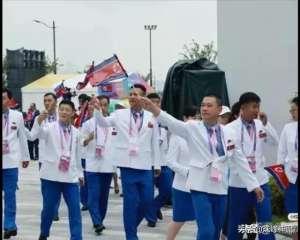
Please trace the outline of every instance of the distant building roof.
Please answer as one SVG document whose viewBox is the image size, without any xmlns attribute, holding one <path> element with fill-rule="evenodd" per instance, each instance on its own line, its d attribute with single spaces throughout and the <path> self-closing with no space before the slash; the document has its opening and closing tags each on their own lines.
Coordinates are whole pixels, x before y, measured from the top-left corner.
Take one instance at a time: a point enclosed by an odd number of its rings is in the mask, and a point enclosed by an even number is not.
<svg viewBox="0 0 300 240">
<path fill-rule="evenodd" d="M 49 89 L 53 89 L 53 87 L 54 85 L 59 83 L 63 81 L 61 80 L 66 80 L 75 76 L 79 74 L 75 73 L 65 74 L 52 74 L 52 73 L 46 75 L 27 85 L 23 87 L 22 86 L 22 91 L 34 90 Z"/>
</svg>

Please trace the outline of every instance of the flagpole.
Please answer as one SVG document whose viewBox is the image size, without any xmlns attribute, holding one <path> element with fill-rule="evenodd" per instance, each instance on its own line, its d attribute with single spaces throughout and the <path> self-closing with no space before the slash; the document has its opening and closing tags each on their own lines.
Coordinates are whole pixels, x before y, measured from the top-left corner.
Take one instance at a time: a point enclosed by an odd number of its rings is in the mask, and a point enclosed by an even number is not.
<svg viewBox="0 0 300 240">
<path fill-rule="evenodd" d="M 118 58 L 116 54 L 113 55 L 116 57 L 116 58 L 122 69 L 125 73 L 126 77 L 128 77 L 128 75 L 126 71 L 121 63 Z"/>
</svg>

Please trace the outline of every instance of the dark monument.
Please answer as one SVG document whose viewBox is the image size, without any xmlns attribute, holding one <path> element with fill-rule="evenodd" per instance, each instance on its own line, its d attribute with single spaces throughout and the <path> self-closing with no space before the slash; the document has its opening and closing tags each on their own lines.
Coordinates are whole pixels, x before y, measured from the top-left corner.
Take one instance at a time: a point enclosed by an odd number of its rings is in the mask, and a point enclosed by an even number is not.
<svg viewBox="0 0 300 240">
<path fill-rule="evenodd" d="M 15 99 L 21 107 L 22 105 L 22 99 L 21 88 L 38 79 L 46 74 L 46 70 L 45 65 L 46 67 L 45 51 L 27 50 L 22 48 L 15 50 L 6 50 L 6 54 L 8 67 L 7 74 L 7 86 L 12 92 Z"/>
</svg>

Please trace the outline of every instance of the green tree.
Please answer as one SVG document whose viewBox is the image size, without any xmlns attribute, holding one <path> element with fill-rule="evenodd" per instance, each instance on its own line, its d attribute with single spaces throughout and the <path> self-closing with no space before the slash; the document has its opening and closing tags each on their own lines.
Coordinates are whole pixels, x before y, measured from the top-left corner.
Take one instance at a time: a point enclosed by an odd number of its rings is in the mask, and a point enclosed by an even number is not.
<svg viewBox="0 0 300 240">
<path fill-rule="evenodd" d="M 195 60 L 201 58 L 205 58 L 212 62 L 215 62 L 217 58 L 217 52 L 214 48 L 214 43 L 213 41 L 207 44 L 202 45 L 194 40 L 193 38 L 192 41 L 189 45 L 185 44 L 183 47 L 183 53 L 180 53 L 184 60 Z"/>
<path fill-rule="evenodd" d="M 54 73 L 55 65 L 54 61 L 50 60 L 49 56 L 46 56 L 45 64 L 45 68 L 46 74 L 53 73 Z M 57 59 L 56 58 L 56 63 L 57 73 L 58 71 L 58 67 L 61 67 L 65 65 L 62 64 L 58 62 L 61 60 Z"/>
</svg>

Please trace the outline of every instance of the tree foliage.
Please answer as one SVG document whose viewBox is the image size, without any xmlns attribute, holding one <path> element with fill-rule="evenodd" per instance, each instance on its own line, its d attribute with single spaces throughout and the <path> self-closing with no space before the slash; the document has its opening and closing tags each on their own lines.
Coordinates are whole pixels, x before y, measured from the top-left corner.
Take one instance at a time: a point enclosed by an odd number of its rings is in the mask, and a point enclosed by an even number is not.
<svg viewBox="0 0 300 240">
<path fill-rule="evenodd" d="M 49 56 L 46 56 L 45 64 L 45 68 L 46 74 L 53 73 L 54 73 L 55 67 L 55 62 L 51 60 L 50 60 Z M 65 65 L 62 64 L 58 62 L 60 61 L 57 57 L 56 62 L 56 67 L 58 72 L 58 67 L 61 67 Z"/>
<path fill-rule="evenodd" d="M 217 58 L 217 52 L 214 48 L 214 43 L 213 41 L 207 44 L 202 45 L 194 40 L 193 38 L 192 41 L 189 45 L 185 44 L 183 47 L 183 53 L 181 53 L 179 54 L 183 56 L 183 59 L 188 60 L 195 60 L 201 58 L 205 58 L 212 62 L 215 62 Z"/>
</svg>

